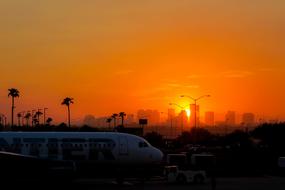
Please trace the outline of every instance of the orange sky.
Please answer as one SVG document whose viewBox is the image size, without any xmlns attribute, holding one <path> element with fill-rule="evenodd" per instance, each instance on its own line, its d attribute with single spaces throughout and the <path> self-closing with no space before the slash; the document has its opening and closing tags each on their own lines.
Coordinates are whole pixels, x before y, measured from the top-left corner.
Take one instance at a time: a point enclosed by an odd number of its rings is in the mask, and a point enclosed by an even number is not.
<svg viewBox="0 0 285 190">
<path fill-rule="evenodd" d="M 0 0 L 0 113 L 10 114 L 10 101 L 7 97 L 7 89 L 13 87 L 19 89 L 21 97 L 16 101 L 16 112 L 39 107 L 49 107 L 48 113 L 58 122 L 66 120 L 66 107 L 59 105 L 64 97 L 69 96 L 75 98 L 75 103 L 72 107 L 73 120 L 77 120 L 86 114 L 93 114 L 97 116 L 108 115 L 114 112 L 124 111 L 128 113 L 134 113 L 140 108 L 167 110 L 169 102 L 176 102 L 182 105 L 188 104 L 190 100 L 178 98 L 182 93 L 196 97 L 205 94 L 211 94 L 211 98 L 201 100 L 201 111 L 212 110 L 221 114 L 231 109 L 240 112 L 254 112 L 260 115 L 266 115 L 285 120 L 285 34 L 285 1 L 281 0 L 215 0 L 146 0 L 140 1 L 126 0 L 122 1 L 112 0 L 103 1 L 89 0 L 80 1 L 74 0 L 49 1 L 27 0 Z"/>
</svg>

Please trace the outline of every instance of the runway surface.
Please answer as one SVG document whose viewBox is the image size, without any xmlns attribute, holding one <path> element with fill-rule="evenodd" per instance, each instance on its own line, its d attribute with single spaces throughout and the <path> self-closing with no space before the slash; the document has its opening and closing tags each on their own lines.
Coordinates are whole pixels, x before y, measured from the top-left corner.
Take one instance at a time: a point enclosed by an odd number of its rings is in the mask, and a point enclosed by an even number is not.
<svg viewBox="0 0 285 190">
<path fill-rule="evenodd" d="M 60 184 L 47 181 L 39 182 L 27 181 L 7 184 L 10 188 L 17 187 L 28 189 L 30 190 L 35 189 L 39 190 L 46 189 L 53 190 L 57 189 L 80 190 L 93 190 L 104 189 L 109 190 L 113 189 L 120 190 L 181 190 L 212 190 L 211 180 L 209 179 L 203 184 L 170 184 L 165 181 L 161 179 L 157 178 L 147 182 L 143 184 L 139 182 L 132 179 L 126 180 L 123 185 L 118 185 L 114 179 L 77 179 L 71 182 L 65 182 Z M 264 177 L 238 178 L 216 178 L 216 188 L 214 189 L 221 190 L 285 190 L 285 177 L 280 177 L 266 176 Z"/>
</svg>

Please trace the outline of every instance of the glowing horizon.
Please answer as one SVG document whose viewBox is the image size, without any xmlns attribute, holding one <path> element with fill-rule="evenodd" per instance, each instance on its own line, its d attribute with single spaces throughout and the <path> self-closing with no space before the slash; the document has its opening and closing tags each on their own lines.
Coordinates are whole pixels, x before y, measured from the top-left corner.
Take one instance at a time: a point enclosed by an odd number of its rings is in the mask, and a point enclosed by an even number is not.
<svg viewBox="0 0 285 190">
<path fill-rule="evenodd" d="M 65 97 L 74 97 L 74 103 L 71 107 L 72 121 L 77 121 L 89 113 L 98 117 L 120 112 L 136 113 L 138 109 L 155 109 L 166 112 L 170 101 L 182 105 L 188 105 L 194 101 L 179 98 L 182 93 L 195 97 L 205 94 L 211 94 L 211 98 L 199 100 L 200 112 L 211 111 L 218 113 L 226 113 L 229 109 L 239 113 L 252 112 L 261 117 L 285 119 L 285 92 L 283 88 L 285 84 L 284 76 L 285 72 L 285 27 L 285 1 L 274 0 L 269 2 L 257 0 L 247 1 L 224 1 L 220 0 L 190 1 L 157 0 L 151 1 L 126 1 L 118 3 L 117 1 L 87 1 L 81 2 L 64 0 L 59 2 L 28 0 L 30 1 L 10 0 L 0 1 L 0 21 L 1 25 L 0 46 L 0 61 L 1 67 L 0 84 L 0 112 L 10 117 L 11 101 L 7 96 L 9 88 L 17 88 L 20 92 L 20 97 L 15 100 L 15 113 L 39 108 L 48 107 L 47 113 L 57 122 L 66 122 L 66 107 L 60 104 Z"/>
</svg>

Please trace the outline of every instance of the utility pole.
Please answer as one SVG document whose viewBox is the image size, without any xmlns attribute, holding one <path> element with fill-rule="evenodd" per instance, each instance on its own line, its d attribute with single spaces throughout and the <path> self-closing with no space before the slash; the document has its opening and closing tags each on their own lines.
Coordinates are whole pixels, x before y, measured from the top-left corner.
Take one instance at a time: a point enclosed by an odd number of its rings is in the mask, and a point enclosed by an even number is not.
<svg viewBox="0 0 285 190">
<path fill-rule="evenodd" d="M 43 125 L 47 124 L 46 123 L 46 110 L 49 108 L 44 108 L 44 117 L 43 115 L 44 118 Z"/>
<path fill-rule="evenodd" d="M 194 112 L 195 110 L 194 117 L 195 117 L 194 119 L 195 125 L 194 123 L 193 140 L 195 144 L 196 139 L 196 135 L 195 132 L 196 134 L 197 124 L 197 114 L 196 116 L 197 108 L 197 101 L 205 97 L 210 97 L 210 95 L 203 95 L 197 98 L 194 98 L 190 96 L 184 95 L 179 96 L 181 97 L 185 97 L 189 98 L 194 101 L 194 105 L 195 107 Z"/>
<path fill-rule="evenodd" d="M 35 117 L 34 113 L 36 112 L 36 110 L 32 110 L 32 128 L 34 125 L 34 115 Z"/>
</svg>

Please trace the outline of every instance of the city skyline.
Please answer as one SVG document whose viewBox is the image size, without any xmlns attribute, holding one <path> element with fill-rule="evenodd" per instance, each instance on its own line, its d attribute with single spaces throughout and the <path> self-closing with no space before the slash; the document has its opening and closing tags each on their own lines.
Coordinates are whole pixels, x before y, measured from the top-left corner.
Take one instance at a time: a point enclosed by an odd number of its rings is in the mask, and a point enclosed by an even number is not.
<svg viewBox="0 0 285 190">
<path fill-rule="evenodd" d="M 201 117 L 207 111 L 213 111 L 219 115 L 231 110 L 241 113 L 249 112 L 272 119 L 285 120 L 285 92 L 282 88 L 285 84 L 285 62 L 284 12 L 285 2 L 276 0 L 270 2 L 257 0 L 249 1 L 182 1 L 160 0 L 139 2 L 131 1 L 119 2 L 91 1 L 81 2 L 64 0 L 59 2 L 28 0 L 0 1 L 1 28 L 0 37 L 0 62 L 1 66 L 0 85 L 0 113 L 6 114 L 10 123 L 10 101 L 7 97 L 7 88 L 17 88 L 20 92 L 20 97 L 15 100 L 15 114 L 19 112 L 46 107 L 48 115 L 52 117 L 57 124 L 66 120 L 66 107 L 59 105 L 64 97 L 73 97 L 75 101 L 71 111 L 71 121 L 78 121 L 88 114 L 99 117 L 122 111 L 135 114 L 138 109 L 156 109 L 167 113 L 169 101 L 185 106 L 194 102 L 179 97 L 183 94 L 198 97 L 204 94 L 210 94 L 211 98 L 199 101 Z"/>
<path fill-rule="evenodd" d="M 240 125 L 245 121 L 244 117 L 249 117 L 243 115 L 248 115 L 253 114 L 254 119 L 255 123 L 276 122 L 283 122 L 282 118 L 278 117 L 271 117 L 267 115 L 255 113 L 249 111 L 237 112 L 232 110 L 228 111 L 221 112 L 217 112 L 214 110 L 206 110 L 202 108 L 203 112 L 200 111 L 200 105 L 198 104 L 196 105 L 197 113 L 196 118 L 197 122 L 197 126 L 201 122 L 204 126 L 207 125 L 207 114 L 213 114 L 211 120 L 214 120 L 214 124 L 213 126 L 222 124 L 231 126 Z M 127 113 L 127 116 L 132 116 L 132 119 L 136 124 L 140 118 L 148 118 L 152 126 L 156 125 L 160 125 L 168 120 L 169 112 L 167 117 L 167 109 L 165 112 L 161 111 L 157 109 L 139 109 L 133 113 Z M 187 127 L 194 127 L 194 122 L 195 116 L 194 114 L 195 110 L 195 106 L 192 102 L 191 104 L 182 106 L 174 103 L 174 105 L 169 104 L 167 108 L 168 110 L 173 110 L 172 117 L 179 117 L 183 111 L 185 111 L 184 116 L 187 120 Z M 52 112 L 48 114 L 47 112 L 48 108 L 44 107 L 39 107 L 35 108 L 32 108 L 28 110 L 17 111 L 15 112 L 14 121 L 17 120 L 16 115 L 18 114 L 31 113 L 32 117 L 36 111 L 44 110 L 44 118 L 39 119 L 40 122 L 44 123 L 46 118 L 52 118 L 53 123 L 57 124 L 64 123 L 68 123 L 66 119 L 60 120 L 54 120 L 54 115 Z M 83 122 L 87 116 L 91 116 L 95 119 L 102 119 L 101 124 L 105 123 L 105 119 L 109 117 L 110 118 L 112 114 L 117 112 L 110 112 L 104 115 L 97 115 L 89 113 L 86 113 L 80 117 L 72 118 L 71 119 L 74 125 L 78 125 L 87 124 Z M 2 115 L 2 124 L 5 118 L 7 124 L 10 125 L 11 119 L 11 114 L 9 114 L 10 110 L 8 109 L 4 115 L 1 111 L 0 115 Z M 20 116 L 24 119 L 24 115 Z M 62 117 L 65 118 L 66 114 Z M 136 118 L 136 121 L 133 119 Z"/>
</svg>

